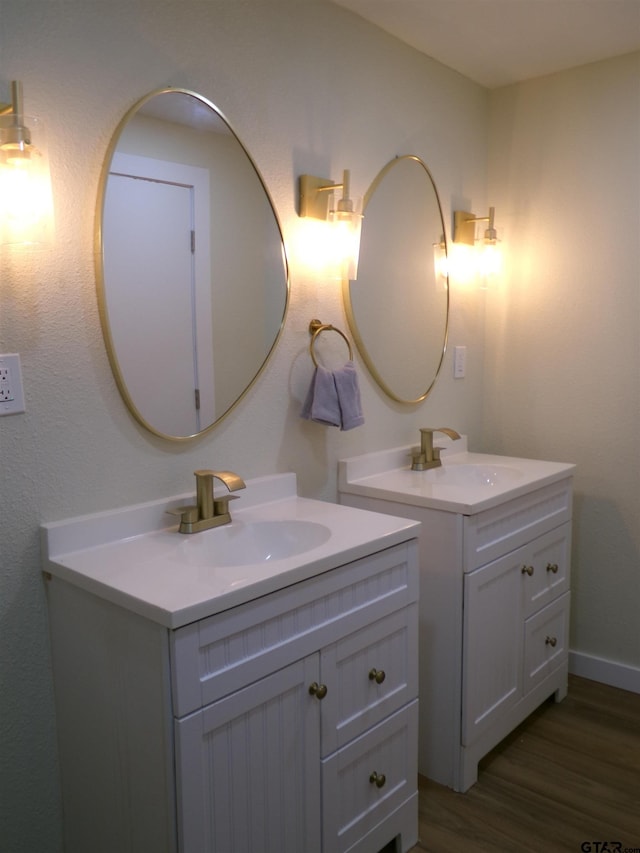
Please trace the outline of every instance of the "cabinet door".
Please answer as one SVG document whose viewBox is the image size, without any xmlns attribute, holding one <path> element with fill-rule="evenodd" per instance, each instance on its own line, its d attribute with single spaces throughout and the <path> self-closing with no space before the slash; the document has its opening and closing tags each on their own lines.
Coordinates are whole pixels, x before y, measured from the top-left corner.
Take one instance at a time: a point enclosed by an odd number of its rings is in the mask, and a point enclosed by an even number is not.
<svg viewBox="0 0 640 853">
<path fill-rule="evenodd" d="M 309 693 L 309 685 L 319 678 L 319 655 L 311 655 L 175 723 L 180 853 L 317 853 L 320 849 L 320 768 L 319 763 L 320 701 Z"/>
<path fill-rule="evenodd" d="M 463 691 L 462 745 L 469 745 L 508 709 L 517 703 L 522 694 L 523 608 L 523 558 L 526 552 L 522 548 L 466 575 L 464 581 Z"/>
</svg>

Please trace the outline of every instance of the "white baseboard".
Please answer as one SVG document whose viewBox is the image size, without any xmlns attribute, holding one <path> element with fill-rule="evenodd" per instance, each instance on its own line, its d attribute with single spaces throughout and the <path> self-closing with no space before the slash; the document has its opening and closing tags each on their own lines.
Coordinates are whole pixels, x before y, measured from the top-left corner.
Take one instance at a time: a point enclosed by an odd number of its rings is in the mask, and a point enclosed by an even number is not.
<svg viewBox="0 0 640 853">
<path fill-rule="evenodd" d="M 632 692 L 640 694 L 640 668 L 635 667 L 577 652 L 569 651 L 569 673 Z"/>
</svg>

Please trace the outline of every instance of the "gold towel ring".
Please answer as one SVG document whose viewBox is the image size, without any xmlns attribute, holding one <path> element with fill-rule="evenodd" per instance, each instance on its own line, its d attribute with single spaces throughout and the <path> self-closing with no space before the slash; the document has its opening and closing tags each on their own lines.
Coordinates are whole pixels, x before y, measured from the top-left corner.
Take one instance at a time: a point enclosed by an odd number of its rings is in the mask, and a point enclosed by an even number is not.
<svg viewBox="0 0 640 853">
<path fill-rule="evenodd" d="M 349 352 L 349 360 L 353 361 L 353 354 L 351 345 L 346 335 L 338 328 L 330 324 L 323 324 L 320 320 L 314 319 L 309 323 L 309 332 L 312 336 L 309 348 L 310 355 L 315 367 L 318 367 L 318 363 L 316 359 L 313 347 L 316 339 L 321 332 L 325 331 L 335 331 L 343 338 L 347 345 Z"/>
</svg>

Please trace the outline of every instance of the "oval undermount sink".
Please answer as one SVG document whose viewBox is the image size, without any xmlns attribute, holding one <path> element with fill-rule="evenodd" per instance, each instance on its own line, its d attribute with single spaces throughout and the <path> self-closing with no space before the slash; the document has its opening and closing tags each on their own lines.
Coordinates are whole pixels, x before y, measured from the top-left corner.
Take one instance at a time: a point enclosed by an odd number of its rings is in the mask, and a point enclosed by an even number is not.
<svg viewBox="0 0 640 853">
<path fill-rule="evenodd" d="M 352 495 L 435 509 L 467 515 L 473 515 L 570 476 L 571 464 L 471 452 L 466 449 L 466 437 L 461 440 L 450 441 L 441 458 L 442 466 L 422 471 L 411 470 L 410 458 L 416 455 L 417 446 L 401 446 L 339 461 L 339 491 L 342 496 Z M 460 452 L 452 452 L 450 447 L 460 445 Z"/>
<path fill-rule="evenodd" d="M 179 545 L 178 554 L 188 565 L 207 566 L 213 568 L 248 565 L 280 560 L 298 555 L 324 544 L 331 536 L 330 528 L 320 523 L 303 520 L 291 519 L 287 520 L 251 522 L 237 522 L 186 537 Z"/>
<path fill-rule="evenodd" d="M 523 472 L 516 467 L 498 464 L 454 463 L 452 464 L 444 464 L 440 467 L 421 472 L 427 481 L 443 485 L 462 486 L 473 486 L 502 487 L 516 483 L 524 477 Z"/>
</svg>

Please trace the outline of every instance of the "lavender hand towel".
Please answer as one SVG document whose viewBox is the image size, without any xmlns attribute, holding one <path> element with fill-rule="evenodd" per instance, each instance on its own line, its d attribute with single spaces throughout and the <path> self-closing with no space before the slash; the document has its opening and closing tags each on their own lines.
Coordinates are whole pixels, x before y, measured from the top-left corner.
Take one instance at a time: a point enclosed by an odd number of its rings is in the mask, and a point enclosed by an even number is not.
<svg viewBox="0 0 640 853">
<path fill-rule="evenodd" d="M 354 363 L 349 360 L 342 369 L 334 370 L 333 374 L 341 416 L 341 430 L 347 431 L 365 423 L 361 405 L 361 399 L 357 375 Z"/>
<path fill-rule="evenodd" d="M 341 426 L 341 413 L 336 386 L 332 372 L 319 365 L 314 372 L 307 396 L 303 405 L 301 413 L 302 418 L 330 426 Z"/>
</svg>

